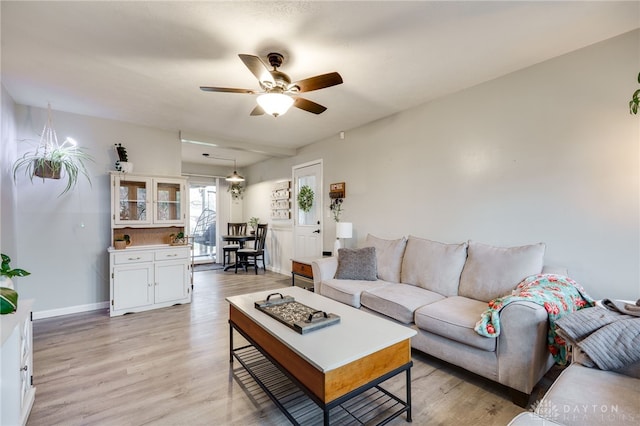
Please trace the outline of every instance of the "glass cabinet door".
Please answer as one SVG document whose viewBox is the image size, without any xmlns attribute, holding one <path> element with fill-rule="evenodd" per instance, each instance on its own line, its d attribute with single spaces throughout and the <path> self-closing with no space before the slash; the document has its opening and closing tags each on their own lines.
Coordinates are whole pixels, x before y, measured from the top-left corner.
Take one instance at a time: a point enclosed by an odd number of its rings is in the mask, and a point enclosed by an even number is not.
<svg viewBox="0 0 640 426">
<path fill-rule="evenodd" d="M 119 177 L 115 179 L 116 192 L 116 210 L 114 213 L 114 222 L 117 224 L 142 224 L 151 223 L 152 219 L 149 208 L 150 204 L 150 197 L 151 179 L 137 178 L 132 178 L 128 179 Z"/>
<path fill-rule="evenodd" d="M 155 204 L 154 209 L 154 223 L 171 224 L 184 224 L 184 196 L 185 184 L 183 180 L 157 179 L 154 183 Z"/>
</svg>

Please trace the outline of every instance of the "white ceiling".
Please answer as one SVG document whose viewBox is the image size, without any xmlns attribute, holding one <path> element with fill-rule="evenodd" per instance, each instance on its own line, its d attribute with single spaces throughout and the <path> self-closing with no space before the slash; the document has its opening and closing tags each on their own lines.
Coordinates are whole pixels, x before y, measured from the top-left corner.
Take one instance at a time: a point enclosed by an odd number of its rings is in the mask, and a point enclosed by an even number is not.
<svg viewBox="0 0 640 426">
<path fill-rule="evenodd" d="M 87 1 L 51 2 L 1 1 L 1 59 L 2 83 L 17 103 L 42 107 L 51 101 L 52 109 L 129 122 L 191 135 L 196 139 L 214 142 L 218 147 L 183 144 L 183 161 L 215 163 L 202 157 L 203 151 L 217 157 L 237 158 L 239 167 L 312 143 L 454 92 L 640 27 L 640 2 L 586 1 L 553 2 L 499 1 L 455 1 L 263 2 L 193 2 Z M 329 108 L 320 116 L 294 108 L 278 119 L 268 116 L 249 117 L 255 103 L 255 95 L 202 92 L 201 85 L 258 89 L 257 81 L 237 56 L 240 52 L 265 57 L 271 50 L 285 54 L 285 62 L 280 69 L 296 80 L 334 71 L 340 72 L 345 84 L 303 94 L 309 99 Z M 461 103 L 461 113 L 480 107 Z"/>
</svg>

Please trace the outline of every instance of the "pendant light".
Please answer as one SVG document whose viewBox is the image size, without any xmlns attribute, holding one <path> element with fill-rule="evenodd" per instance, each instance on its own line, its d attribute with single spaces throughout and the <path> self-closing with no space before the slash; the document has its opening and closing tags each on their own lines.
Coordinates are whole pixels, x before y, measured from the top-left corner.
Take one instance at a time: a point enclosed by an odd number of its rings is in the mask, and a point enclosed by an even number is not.
<svg viewBox="0 0 640 426">
<path fill-rule="evenodd" d="M 234 183 L 243 182 L 245 181 L 245 178 L 237 173 L 236 161 L 234 158 L 234 170 L 232 174 L 226 177 L 226 181 Z"/>
</svg>

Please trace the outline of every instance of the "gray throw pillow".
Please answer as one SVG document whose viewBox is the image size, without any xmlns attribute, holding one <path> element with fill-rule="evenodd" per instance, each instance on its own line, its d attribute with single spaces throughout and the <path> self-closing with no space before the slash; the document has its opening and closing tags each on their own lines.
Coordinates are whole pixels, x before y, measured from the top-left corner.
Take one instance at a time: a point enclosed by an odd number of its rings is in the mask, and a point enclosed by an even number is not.
<svg viewBox="0 0 640 426">
<path fill-rule="evenodd" d="M 374 247 L 376 251 L 377 271 L 378 277 L 382 280 L 390 282 L 399 283 L 402 261 L 407 241 L 405 237 L 393 240 L 388 240 L 376 237 L 368 233 L 366 240 L 366 246 Z"/>
<path fill-rule="evenodd" d="M 358 249 L 352 249 L 342 248 L 338 250 L 338 266 L 335 278 L 340 279 L 377 281 L 377 268 L 375 247 L 365 247 Z"/>
</svg>

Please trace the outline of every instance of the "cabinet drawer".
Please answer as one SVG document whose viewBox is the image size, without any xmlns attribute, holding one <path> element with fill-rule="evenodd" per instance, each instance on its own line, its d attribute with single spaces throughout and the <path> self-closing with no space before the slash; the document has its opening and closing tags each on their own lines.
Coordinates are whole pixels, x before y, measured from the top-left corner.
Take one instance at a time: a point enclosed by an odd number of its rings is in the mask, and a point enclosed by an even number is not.
<svg viewBox="0 0 640 426">
<path fill-rule="evenodd" d="M 312 268 L 311 265 L 301 263 L 294 261 L 293 260 L 292 267 L 292 272 L 308 278 L 313 278 Z"/>
<path fill-rule="evenodd" d="M 189 248 L 179 248 L 177 249 L 159 250 L 155 252 L 155 260 L 157 261 L 168 260 L 185 259 L 189 258 Z"/>
<path fill-rule="evenodd" d="M 137 252 L 123 253 L 114 253 L 114 264 L 125 264 L 132 263 L 149 262 L 153 261 L 153 252 L 135 251 Z"/>
</svg>

